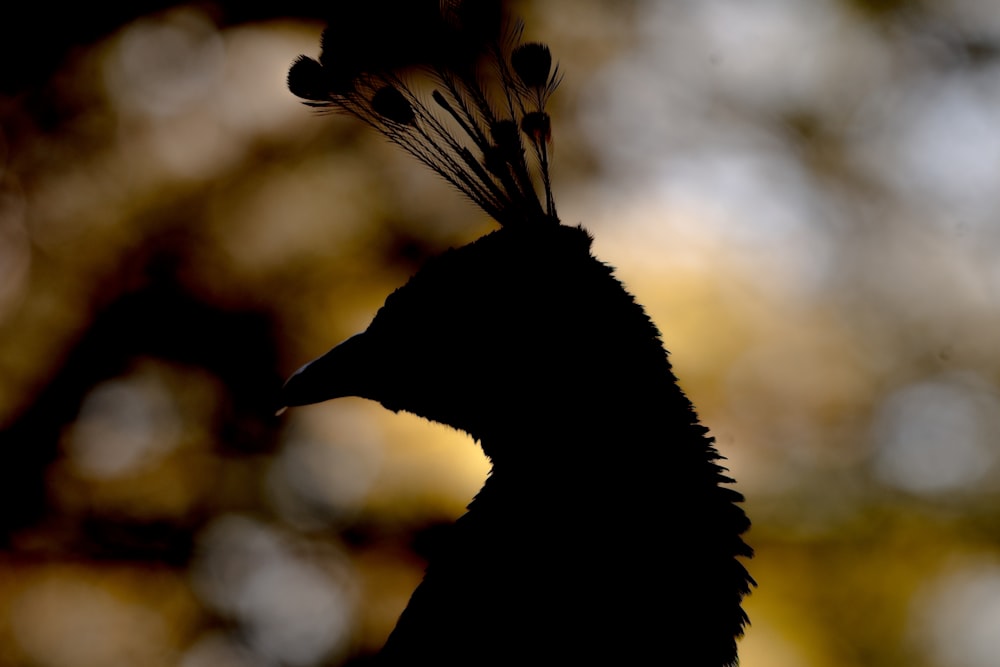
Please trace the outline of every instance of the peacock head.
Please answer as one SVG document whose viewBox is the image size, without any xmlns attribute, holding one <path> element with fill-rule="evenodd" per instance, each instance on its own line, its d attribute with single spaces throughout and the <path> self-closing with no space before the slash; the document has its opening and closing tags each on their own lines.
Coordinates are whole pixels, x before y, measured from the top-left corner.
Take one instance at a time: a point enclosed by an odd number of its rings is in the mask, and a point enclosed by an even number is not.
<svg viewBox="0 0 1000 667">
<path fill-rule="evenodd" d="M 522 42 L 523 25 L 506 17 L 498 0 L 417 0 L 411 3 L 350 3 L 323 33 L 319 59 L 300 56 L 289 70 L 288 83 L 292 92 L 317 109 L 344 112 L 359 118 L 433 170 L 500 223 L 503 229 L 432 261 L 387 300 L 368 329 L 297 371 L 282 390 L 285 405 L 294 406 L 350 395 L 373 398 L 392 410 L 407 410 L 481 436 L 494 430 L 512 414 L 529 415 L 533 406 L 558 399 L 536 380 L 525 388 L 526 377 L 559 377 L 565 387 L 571 353 L 582 338 L 574 328 L 587 327 L 587 302 L 594 294 L 580 277 L 588 272 L 607 280 L 610 272 L 590 256 L 590 237 L 581 229 L 559 225 L 549 177 L 551 122 L 545 106 L 562 78 L 546 44 Z"/>
<path fill-rule="evenodd" d="M 367 328 L 300 369 L 287 382 L 281 394 L 284 406 L 304 405 L 350 395 L 376 400 L 392 411 L 404 410 L 465 431 L 478 439 L 498 441 L 506 432 L 552 421 L 552 416 L 572 410 L 576 414 L 596 397 L 592 389 L 596 381 L 612 385 L 612 375 L 621 370 L 605 350 L 629 346 L 620 333 L 622 322 L 644 317 L 605 266 L 590 255 L 590 236 L 580 227 L 554 225 L 541 230 L 501 229 L 461 248 L 448 251 L 427 263 L 409 282 L 392 293 Z"/>
</svg>

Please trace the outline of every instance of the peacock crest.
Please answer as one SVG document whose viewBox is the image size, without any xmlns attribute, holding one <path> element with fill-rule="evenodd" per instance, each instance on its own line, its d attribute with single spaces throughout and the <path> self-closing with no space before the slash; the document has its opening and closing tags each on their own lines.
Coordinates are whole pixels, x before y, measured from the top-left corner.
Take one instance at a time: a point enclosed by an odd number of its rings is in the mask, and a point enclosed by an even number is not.
<svg viewBox="0 0 1000 667">
<path fill-rule="evenodd" d="M 522 41 L 523 23 L 508 18 L 495 0 L 419 0 L 382 7 L 356 2 L 323 31 L 319 60 L 300 55 L 287 74 L 290 91 L 315 108 L 349 113 L 362 120 L 436 172 L 504 226 L 511 227 L 538 222 L 558 223 L 549 174 L 550 117 L 545 106 L 562 78 L 546 44 Z"/>
</svg>

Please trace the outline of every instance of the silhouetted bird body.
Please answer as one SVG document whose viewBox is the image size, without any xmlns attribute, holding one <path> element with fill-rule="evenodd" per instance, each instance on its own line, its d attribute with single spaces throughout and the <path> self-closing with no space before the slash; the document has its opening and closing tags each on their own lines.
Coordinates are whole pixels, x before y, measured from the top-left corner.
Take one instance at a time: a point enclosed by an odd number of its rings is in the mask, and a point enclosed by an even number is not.
<svg viewBox="0 0 1000 667">
<path fill-rule="evenodd" d="M 590 236 L 581 228 L 559 225 L 548 187 L 547 159 L 540 155 L 545 205 L 517 183 L 518 164 L 501 173 L 483 156 L 496 149 L 514 162 L 517 152 L 499 147 L 486 117 L 481 141 L 471 138 L 481 168 L 462 164 L 463 176 L 442 174 L 487 210 L 499 206 L 502 229 L 431 261 L 387 299 L 368 329 L 302 368 L 284 386 L 285 405 L 294 406 L 345 396 L 361 396 L 466 431 L 481 444 L 493 467 L 483 488 L 430 556 L 428 570 L 380 655 L 383 664 L 454 665 L 637 663 L 721 666 L 736 663 L 735 641 L 747 621 L 739 603 L 753 582 L 737 557 L 752 554 L 740 537 L 749 525 L 707 433 L 678 385 L 655 326 L 606 265 L 592 257 Z M 289 76 L 292 90 L 318 103 L 345 109 L 342 100 L 319 85 L 321 62 L 299 60 Z M 400 132 L 430 133 L 417 125 L 421 114 L 395 110 L 390 120 L 348 107 L 400 144 Z M 516 42 L 505 36 L 495 54 L 523 81 Z M 515 103 L 513 119 L 532 143 L 530 113 L 544 113 L 543 104 L 518 111 Z M 370 98 L 385 85 L 403 86 L 394 70 L 363 92 Z M 545 75 L 534 79 L 551 92 L 557 80 L 545 63 Z M 469 185 L 464 179 L 492 178 L 498 197 L 489 184 Z M 511 94 L 523 97 L 532 86 L 522 85 Z M 460 34 L 466 27 L 453 21 L 448 28 Z M 493 110 L 470 106 L 480 118 Z"/>
</svg>

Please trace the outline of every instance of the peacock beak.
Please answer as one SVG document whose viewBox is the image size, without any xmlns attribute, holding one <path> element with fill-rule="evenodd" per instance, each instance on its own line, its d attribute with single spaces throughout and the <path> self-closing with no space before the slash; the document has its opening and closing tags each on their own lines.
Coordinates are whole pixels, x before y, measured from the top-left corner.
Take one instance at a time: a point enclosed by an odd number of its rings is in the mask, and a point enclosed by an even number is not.
<svg viewBox="0 0 1000 667">
<path fill-rule="evenodd" d="M 351 396 L 369 397 L 365 388 L 371 386 L 371 377 L 373 373 L 370 345 L 365 333 L 361 333 L 347 339 L 323 355 L 299 368 L 285 383 L 280 392 L 281 413 L 288 407 L 312 404 L 336 398 Z"/>
</svg>

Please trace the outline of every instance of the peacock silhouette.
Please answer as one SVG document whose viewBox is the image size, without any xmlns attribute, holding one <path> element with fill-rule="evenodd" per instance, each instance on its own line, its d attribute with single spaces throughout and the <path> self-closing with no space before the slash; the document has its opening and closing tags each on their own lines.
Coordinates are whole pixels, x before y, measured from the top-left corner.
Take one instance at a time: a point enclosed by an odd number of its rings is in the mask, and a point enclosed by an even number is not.
<svg viewBox="0 0 1000 667">
<path fill-rule="evenodd" d="M 740 603 L 754 583 L 740 559 L 753 553 L 740 537 L 750 525 L 709 434 L 679 386 L 656 327 L 607 266 L 591 254 L 591 236 L 582 228 L 559 223 L 549 181 L 550 118 L 545 105 L 561 79 L 547 45 L 521 42 L 523 24 L 508 18 L 497 1 L 414 1 L 382 12 L 377 5 L 360 3 L 325 29 L 318 61 L 301 55 L 289 71 L 289 89 L 313 107 L 355 115 L 435 171 L 500 223 L 500 229 L 432 260 L 387 298 L 368 328 L 296 371 L 282 389 L 283 405 L 291 407 L 347 396 L 364 397 L 465 431 L 478 441 L 493 467 L 482 489 L 430 554 L 426 573 L 378 658 L 386 665 L 659 664 L 718 667 L 737 663 L 736 641 L 748 621 Z"/>
</svg>

